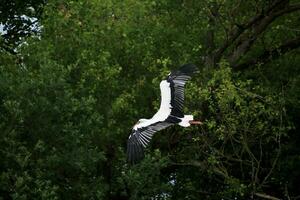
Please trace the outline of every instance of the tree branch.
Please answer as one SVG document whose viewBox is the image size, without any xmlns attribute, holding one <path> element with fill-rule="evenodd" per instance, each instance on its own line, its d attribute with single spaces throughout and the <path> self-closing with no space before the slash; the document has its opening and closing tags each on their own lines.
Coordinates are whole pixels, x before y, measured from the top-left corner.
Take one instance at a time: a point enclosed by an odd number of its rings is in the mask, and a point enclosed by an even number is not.
<svg viewBox="0 0 300 200">
<path fill-rule="evenodd" d="M 287 4 L 284 9 L 278 11 L 277 9 L 273 10 L 267 15 L 258 23 L 253 25 L 252 32 L 248 36 L 242 37 L 240 38 L 235 51 L 234 50 L 230 57 L 229 61 L 232 65 L 236 65 L 236 64 L 241 57 L 247 52 L 248 52 L 250 48 L 256 40 L 261 33 L 277 18 L 285 14 L 299 10 L 300 10 L 300 4 L 293 4 L 295 5 L 291 5 L 287 6 Z"/>
<path fill-rule="evenodd" d="M 215 51 L 215 57 L 217 61 L 220 60 L 220 59 L 222 55 L 228 47 L 232 45 L 235 40 L 243 33 L 255 23 L 261 19 L 262 19 L 263 15 L 261 14 L 259 14 L 249 20 L 248 22 L 242 25 L 236 25 L 236 27 L 231 30 L 228 35 L 229 35 L 229 37 L 222 46 Z"/>
<path fill-rule="evenodd" d="M 257 196 L 265 199 L 276 200 L 281 200 L 279 198 L 265 194 L 261 193 L 253 193 Z"/>
<path fill-rule="evenodd" d="M 236 70 L 243 70 L 260 63 L 264 64 L 268 62 L 272 59 L 277 58 L 281 55 L 286 53 L 292 50 L 296 49 L 300 47 L 300 37 L 297 37 L 297 38 L 290 40 L 285 43 L 281 45 L 277 48 L 271 50 L 267 50 L 263 52 L 260 56 L 257 57 L 244 62 L 239 64 L 233 65 L 233 68 Z"/>
<path fill-rule="evenodd" d="M 251 18 L 250 19 L 249 21 L 243 24 L 236 24 L 236 28 L 235 26 L 229 33 L 229 37 L 222 46 L 215 51 L 215 60 L 218 62 L 227 48 L 233 44 L 239 37 L 241 35 L 255 24 L 259 23 L 266 15 L 263 13 L 269 13 L 274 9 L 280 4 L 281 4 L 286 0 L 280 0 L 273 3 L 268 10 L 260 13 Z"/>
<path fill-rule="evenodd" d="M 286 9 L 280 10 L 275 13 L 274 12 L 274 17 L 282 16 L 282 15 L 293 12 L 299 10 L 300 10 L 300 3 L 296 4 L 294 4 L 287 7 Z"/>
</svg>

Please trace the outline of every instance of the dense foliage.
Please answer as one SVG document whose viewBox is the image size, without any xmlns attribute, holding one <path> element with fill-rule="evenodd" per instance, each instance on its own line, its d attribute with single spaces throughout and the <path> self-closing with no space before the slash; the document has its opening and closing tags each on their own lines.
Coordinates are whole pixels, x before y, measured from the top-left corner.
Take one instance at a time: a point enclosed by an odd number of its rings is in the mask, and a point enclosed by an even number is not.
<svg viewBox="0 0 300 200">
<path fill-rule="evenodd" d="M 16 27 L 23 27 L 26 22 L 15 21 L 29 10 L 40 10 L 36 16 L 39 26 L 35 29 L 26 29 L 26 33 L 9 41 L 3 32 L 1 36 L 0 62 L 0 199 L 128 199 L 132 200 L 153 199 L 299 199 L 300 171 L 299 125 L 300 107 L 300 58 L 299 53 L 300 39 L 299 2 L 291 0 L 252 1 L 196 0 L 126 0 L 122 1 L 112 0 L 66 1 L 52 0 L 50 1 L 15 1 L 10 11 L 4 12 L 5 6 L 1 5 L 1 23 Z M 150 118 L 156 111 L 160 102 L 159 82 L 173 69 L 184 63 L 196 63 L 200 72 L 187 84 L 185 110 L 204 122 L 203 126 L 183 128 L 177 126 L 171 127 L 156 134 L 147 150 L 145 160 L 135 165 L 129 165 L 126 161 L 126 141 L 132 127 L 139 118 Z M 21 33 L 16 29 L 11 28 L 13 34 Z"/>
<path fill-rule="evenodd" d="M 0 9 L 0 27 L 1 33 L 0 42 L 0 50 L 4 50 L 16 55 L 15 48 L 22 42 L 22 38 L 30 36 L 38 33 L 40 29 L 39 30 L 38 21 L 42 14 L 43 8 L 47 0 L 1 0 Z"/>
</svg>

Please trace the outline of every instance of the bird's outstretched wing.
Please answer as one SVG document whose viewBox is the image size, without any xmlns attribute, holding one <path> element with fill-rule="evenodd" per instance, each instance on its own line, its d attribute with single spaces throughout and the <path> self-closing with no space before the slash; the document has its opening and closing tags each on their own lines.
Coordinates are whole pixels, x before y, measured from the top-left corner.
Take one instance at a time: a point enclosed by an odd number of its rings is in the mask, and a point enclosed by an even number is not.
<svg viewBox="0 0 300 200">
<path fill-rule="evenodd" d="M 142 159 L 144 155 L 144 149 L 149 143 L 154 133 L 168 127 L 168 126 L 172 125 L 172 123 L 164 122 L 160 121 L 152 124 L 145 127 L 137 128 L 135 131 L 134 128 L 128 139 L 127 146 L 127 151 L 128 161 L 131 163 L 135 163 Z"/>
<path fill-rule="evenodd" d="M 192 64 L 186 64 L 182 66 L 177 70 L 172 72 L 171 72 L 166 79 L 169 84 L 170 82 L 171 98 L 171 104 L 172 108 L 171 111 L 171 115 L 182 118 L 183 117 L 184 117 L 183 109 L 184 99 L 184 86 L 185 84 L 197 70 L 196 66 Z"/>
</svg>

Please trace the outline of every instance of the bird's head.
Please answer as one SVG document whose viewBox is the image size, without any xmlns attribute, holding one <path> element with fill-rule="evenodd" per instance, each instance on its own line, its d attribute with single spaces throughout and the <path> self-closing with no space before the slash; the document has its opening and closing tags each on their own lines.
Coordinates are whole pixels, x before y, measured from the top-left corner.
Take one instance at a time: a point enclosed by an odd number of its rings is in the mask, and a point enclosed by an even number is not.
<svg viewBox="0 0 300 200">
<path fill-rule="evenodd" d="M 140 124 L 141 124 L 147 121 L 147 119 L 139 119 L 137 123 L 135 124 L 133 128 L 134 128 Z"/>
<path fill-rule="evenodd" d="M 137 124 L 142 123 L 147 121 L 147 119 L 139 119 L 137 123 Z"/>
</svg>

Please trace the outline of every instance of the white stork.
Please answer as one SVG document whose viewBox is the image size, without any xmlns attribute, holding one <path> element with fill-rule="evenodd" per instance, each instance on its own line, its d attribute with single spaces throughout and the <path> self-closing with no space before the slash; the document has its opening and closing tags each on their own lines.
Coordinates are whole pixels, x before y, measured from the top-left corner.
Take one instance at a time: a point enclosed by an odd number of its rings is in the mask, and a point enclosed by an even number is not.
<svg viewBox="0 0 300 200">
<path fill-rule="evenodd" d="M 128 161 L 131 163 L 135 163 L 143 158 L 144 154 L 143 150 L 149 143 L 154 133 L 175 124 L 179 124 L 180 126 L 187 127 L 193 124 L 202 124 L 202 122 L 193 120 L 193 115 L 184 115 L 183 111 L 184 95 L 184 86 L 186 82 L 190 79 L 192 74 L 196 71 L 196 66 L 192 64 L 185 64 L 179 68 L 179 70 L 171 72 L 167 77 L 166 80 L 162 80 L 160 83 L 161 97 L 161 102 L 160 107 L 157 113 L 150 119 L 140 119 L 134 126 L 132 132 L 128 138 L 127 147 L 127 151 Z"/>
</svg>

